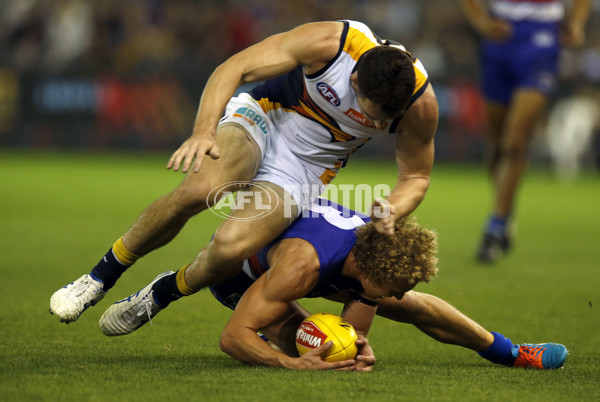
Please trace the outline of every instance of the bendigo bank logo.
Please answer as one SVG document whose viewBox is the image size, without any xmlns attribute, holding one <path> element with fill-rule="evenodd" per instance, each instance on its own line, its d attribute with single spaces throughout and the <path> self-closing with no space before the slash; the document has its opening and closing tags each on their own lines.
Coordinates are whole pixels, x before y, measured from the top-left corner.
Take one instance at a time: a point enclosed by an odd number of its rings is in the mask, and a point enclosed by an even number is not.
<svg viewBox="0 0 600 402">
<path fill-rule="evenodd" d="M 253 110 L 247 107 L 241 107 L 236 110 L 233 114 L 234 117 L 242 118 L 243 119 L 252 125 L 257 125 L 261 130 L 264 134 L 268 134 L 268 128 L 266 123 L 264 119 Z"/>
<path fill-rule="evenodd" d="M 375 127 L 363 114 L 358 111 L 352 108 L 350 108 L 344 113 L 353 120 L 362 125 L 373 128 Z"/>
<path fill-rule="evenodd" d="M 297 331 L 296 336 L 296 343 L 301 347 L 309 349 L 313 349 L 318 347 L 322 345 L 325 341 L 327 339 L 327 335 L 320 330 L 315 324 L 309 321 L 304 321 L 300 326 Z"/>
<path fill-rule="evenodd" d="M 334 89 L 328 84 L 323 82 L 319 82 L 316 87 L 320 94 L 330 103 L 335 106 L 339 106 L 340 104 L 340 99 L 338 95 Z"/>
<path fill-rule="evenodd" d="M 348 110 L 344 112 L 348 117 L 360 124 L 367 127 L 374 128 L 376 126 L 361 113 L 353 108 L 349 108 Z M 384 130 L 387 126 L 387 122 L 381 122 L 383 123 L 380 129 Z"/>
</svg>

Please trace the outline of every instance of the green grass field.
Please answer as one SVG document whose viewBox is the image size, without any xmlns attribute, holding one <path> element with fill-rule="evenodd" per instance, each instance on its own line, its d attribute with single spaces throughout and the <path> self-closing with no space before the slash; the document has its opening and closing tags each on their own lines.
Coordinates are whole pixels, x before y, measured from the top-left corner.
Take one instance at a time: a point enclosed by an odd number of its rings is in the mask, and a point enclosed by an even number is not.
<svg viewBox="0 0 600 402">
<path fill-rule="evenodd" d="M 76 322 L 66 326 L 48 314 L 48 299 L 56 289 L 88 272 L 148 203 L 175 186 L 182 177 L 164 169 L 168 155 L 25 153 L 1 153 L 0 158 L 0 300 L 0 399 L 6 401 L 138 401 L 181 400 L 231 401 L 444 400 L 600 400 L 600 242 L 600 180 L 591 173 L 570 184 L 559 184 L 549 172 L 533 171 L 527 176 L 519 201 L 517 246 L 507 259 L 495 266 L 482 266 L 474 262 L 474 253 L 490 201 L 488 181 L 481 166 L 436 165 L 429 194 L 415 213 L 421 223 L 439 232 L 440 251 L 439 278 L 416 289 L 442 297 L 489 329 L 501 332 L 517 342 L 560 341 L 571 350 L 565 369 L 547 372 L 505 368 L 488 363 L 469 350 L 437 343 L 409 326 L 377 318 L 369 337 L 379 361 L 371 373 L 301 372 L 243 366 L 218 349 L 219 334 L 231 312 L 215 301 L 207 290 L 179 301 L 138 331 L 126 337 L 106 338 L 97 328 L 98 319 L 109 304 L 136 291 L 166 269 L 177 269 L 191 260 L 208 239 L 220 220 L 209 213 L 193 219 L 171 244 L 151 254 L 126 273 L 100 304 L 88 311 Z M 392 160 L 378 163 L 356 159 L 336 178 L 336 183 L 393 183 L 396 176 Z M 314 311 L 340 312 L 340 305 L 312 299 L 304 304 Z"/>
</svg>

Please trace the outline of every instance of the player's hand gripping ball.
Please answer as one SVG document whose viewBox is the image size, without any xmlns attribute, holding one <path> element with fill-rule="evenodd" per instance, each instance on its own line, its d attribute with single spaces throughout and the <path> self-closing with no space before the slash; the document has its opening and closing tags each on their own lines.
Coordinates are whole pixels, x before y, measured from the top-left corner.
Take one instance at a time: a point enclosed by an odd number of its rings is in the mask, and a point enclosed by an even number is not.
<svg viewBox="0 0 600 402">
<path fill-rule="evenodd" d="M 323 357 L 325 361 L 332 362 L 353 359 L 357 353 L 357 348 L 356 344 L 357 336 L 355 329 L 348 321 L 337 315 L 326 313 L 318 313 L 308 317 L 302 322 L 297 331 L 296 336 L 296 346 L 300 355 L 318 347 L 329 341 L 333 341 L 333 345 Z"/>
</svg>

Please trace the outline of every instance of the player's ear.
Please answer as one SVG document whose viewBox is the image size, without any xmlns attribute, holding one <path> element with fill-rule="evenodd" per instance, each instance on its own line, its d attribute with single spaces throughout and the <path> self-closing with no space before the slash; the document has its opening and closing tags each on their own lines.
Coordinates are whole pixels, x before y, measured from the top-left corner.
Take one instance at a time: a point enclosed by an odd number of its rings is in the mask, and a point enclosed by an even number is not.
<svg viewBox="0 0 600 402">
<path fill-rule="evenodd" d="M 358 75 L 357 71 L 356 71 L 352 73 L 350 77 L 352 89 L 356 92 L 358 92 L 357 75 Z"/>
</svg>

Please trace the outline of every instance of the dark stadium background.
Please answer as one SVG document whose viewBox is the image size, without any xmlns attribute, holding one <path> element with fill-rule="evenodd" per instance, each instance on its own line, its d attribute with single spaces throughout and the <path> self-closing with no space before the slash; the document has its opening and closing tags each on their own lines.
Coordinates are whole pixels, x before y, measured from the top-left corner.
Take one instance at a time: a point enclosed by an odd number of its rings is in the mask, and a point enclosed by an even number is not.
<svg viewBox="0 0 600 402">
<path fill-rule="evenodd" d="M 482 104 L 478 86 L 477 39 L 461 14 L 456 1 L 438 0 L 379 0 L 237 1 L 233 0 L 209 1 L 115 1 L 56 0 L 51 2 L 28 0 L 14 1 L 0 1 L 0 146 L 5 148 L 98 150 L 172 151 L 189 135 L 201 91 L 211 71 L 229 56 L 271 34 L 290 29 L 301 23 L 318 20 L 355 19 L 365 22 L 382 37 L 392 38 L 405 44 L 426 66 L 440 102 L 440 125 L 436 140 L 437 161 L 483 161 Z M 559 95 L 555 101 L 581 95 L 598 99 L 600 78 L 600 2 L 596 1 L 587 29 L 586 47 L 564 52 Z M 551 160 L 542 125 L 531 156 L 534 163 L 549 164 Z M 596 136 L 581 156 L 584 166 L 597 166 L 600 144 Z M 388 156 L 390 149 L 385 140 L 374 142 L 360 151 L 361 156 Z"/>
</svg>

